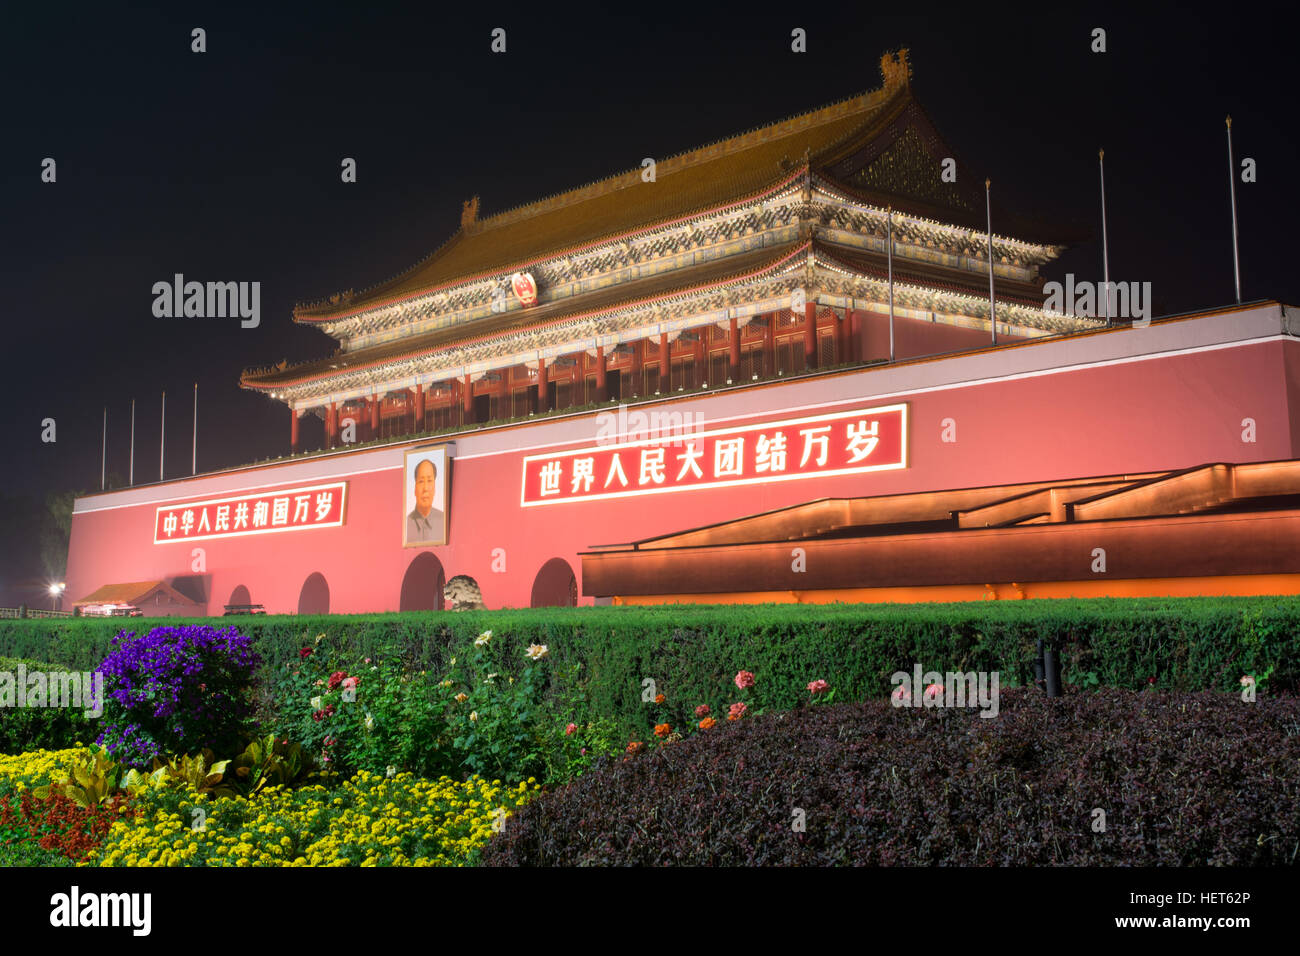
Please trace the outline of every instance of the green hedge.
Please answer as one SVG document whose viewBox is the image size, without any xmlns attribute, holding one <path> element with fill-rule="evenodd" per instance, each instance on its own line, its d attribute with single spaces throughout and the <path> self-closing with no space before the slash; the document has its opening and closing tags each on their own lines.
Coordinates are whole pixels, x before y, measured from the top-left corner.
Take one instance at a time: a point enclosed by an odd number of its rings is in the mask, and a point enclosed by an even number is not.
<svg viewBox="0 0 1300 956">
<path fill-rule="evenodd" d="M 1242 674 L 1255 674 L 1262 693 L 1295 690 L 1300 683 L 1300 597 L 1285 597 L 1058 600 L 904 605 L 812 605 L 611 607 L 304 617 L 284 615 L 203 619 L 198 623 L 236 625 L 255 638 L 267 669 L 297 659 L 299 649 L 321 632 L 363 658 L 398 649 L 412 667 L 437 669 L 487 628 L 518 662 L 527 644 L 547 644 L 558 666 L 582 665 L 581 684 L 592 714 L 616 718 L 626 727 L 644 727 L 643 681 L 650 677 L 672 700 L 716 700 L 739 668 L 755 672 L 764 705 L 785 708 L 804 698 L 809 680 L 827 679 L 842 700 L 886 695 L 891 689 L 890 675 L 920 663 L 928 670 L 999 671 L 1004 687 L 1026 682 L 1038 636 L 1059 649 L 1066 683 L 1136 688 L 1154 681 L 1159 688 L 1193 691 L 1235 688 Z M 0 621 L 0 656 L 33 657 L 81 669 L 92 669 L 102 658 L 114 634 L 125 625 L 134 630 L 179 620 L 64 619 Z"/>
<path fill-rule="evenodd" d="M 15 754 L 38 749 L 61 749 L 75 742 L 89 742 L 99 734 L 97 720 L 85 716 L 85 708 L 42 706 L 17 708 L 0 707 L 0 754 Z M 15 685 L 22 666 L 27 674 L 38 672 L 65 671 L 69 668 L 33 659 L 19 659 L 0 656 L 0 672 L 12 674 Z"/>
</svg>

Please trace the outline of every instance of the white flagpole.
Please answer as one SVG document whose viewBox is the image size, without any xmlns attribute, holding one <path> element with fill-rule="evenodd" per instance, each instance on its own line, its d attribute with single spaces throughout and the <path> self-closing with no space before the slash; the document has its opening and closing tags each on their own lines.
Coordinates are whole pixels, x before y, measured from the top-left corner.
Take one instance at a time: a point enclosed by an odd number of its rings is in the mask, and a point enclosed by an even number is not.
<svg viewBox="0 0 1300 956">
<path fill-rule="evenodd" d="M 889 325 L 890 359 L 891 364 L 895 361 L 894 299 L 894 294 L 892 270 L 892 205 L 887 210 L 888 224 L 887 253 L 889 292 Z"/>
<path fill-rule="evenodd" d="M 989 264 L 990 311 L 992 344 L 997 345 L 996 322 L 996 314 L 994 292 L 994 269 L 991 224 L 991 200 L 990 196 L 991 180 L 986 178 L 986 214 L 988 230 L 987 245 Z"/>
<path fill-rule="evenodd" d="M 131 405 L 131 421 L 130 444 L 129 484 L 133 487 L 134 459 L 134 431 L 135 409 L 135 400 L 133 399 Z"/>
<path fill-rule="evenodd" d="M 162 393 L 162 411 L 160 441 L 160 482 L 164 481 L 164 461 L 165 439 L 165 389 Z"/>
<path fill-rule="evenodd" d="M 106 486 L 106 435 L 107 409 L 105 406 L 103 417 L 102 451 L 101 458 L 101 491 L 105 490 Z"/>
<path fill-rule="evenodd" d="M 1235 186 L 1236 170 L 1233 155 L 1231 135 L 1231 118 L 1229 114 L 1226 119 L 1228 147 L 1232 220 L 1234 271 L 1236 298 L 1237 303 L 1241 304 L 1241 289 L 1239 263 L 1237 216 L 1235 198 Z"/>
<path fill-rule="evenodd" d="M 1111 317 L 1109 309 L 1109 291 L 1108 246 L 1105 195 L 1104 170 L 1104 150 L 1099 150 L 1099 159 L 1103 238 L 1103 268 L 1104 272 L 1103 291 L 1103 297 L 1105 301 L 1105 314 L 1107 327 L 1111 327 Z"/>
<path fill-rule="evenodd" d="M 194 384 L 194 406 L 193 429 L 192 452 L 192 475 L 196 474 L 197 438 L 197 383 Z"/>
</svg>

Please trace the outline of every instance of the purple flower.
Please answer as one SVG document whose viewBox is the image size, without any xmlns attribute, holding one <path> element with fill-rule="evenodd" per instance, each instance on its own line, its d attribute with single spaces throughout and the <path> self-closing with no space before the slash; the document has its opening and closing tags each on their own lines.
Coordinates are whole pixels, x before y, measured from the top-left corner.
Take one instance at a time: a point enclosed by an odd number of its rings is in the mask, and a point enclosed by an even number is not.
<svg viewBox="0 0 1300 956">
<path fill-rule="evenodd" d="M 260 661 L 249 638 L 233 627 L 221 629 L 205 625 L 161 626 L 142 636 L 122 630 L 113 640 L 111 651 L 100 667 L 106 682 L 106 724 L 99 740 L 117 759 L 140 765 L 162 752 L 189 753 L 235 738 L 253 711 L 247 694 Z"/>
</svg>

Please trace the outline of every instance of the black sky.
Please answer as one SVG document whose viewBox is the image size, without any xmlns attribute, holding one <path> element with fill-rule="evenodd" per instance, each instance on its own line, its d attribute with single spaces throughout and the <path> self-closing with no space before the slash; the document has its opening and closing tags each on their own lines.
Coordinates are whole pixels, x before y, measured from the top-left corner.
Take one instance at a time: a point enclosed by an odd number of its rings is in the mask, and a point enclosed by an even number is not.
<svg viewBox="0 0 1300 956">
<path fill-rule="evenodd" d="M 168 390 L 167 476 L 189 474 L 191 386 L 200 383 L 200 472 L 287 452 L 289 416 L 281 404 L 237 388 L 242 368 L 329 355 L 333 340 L 290 322 L 292 304 L 383 281 L 427 255 L 456 230 L 462 200 L 478 193 L 483 216 L 878 86 L 880 53 L 906 44 L 911 50 L 915 92 L 970 174 L 993 178 L 995 212 L 1004 205 L 1074 235 L 1099 236 L 1096 150 L 1106 147 L 1112 279 L 1152 281 L 1157 315 L 1224 305 L 1233 299 L 1224 114 L 1233 113 L 1236 152 L 1257 160 L 1259 182 L 1238 188 L 1245 297 L 1300 302 L 1290 225 L 1297 208 L 1296 72 L 1289 34 L 1266 8 L 1222 5 L 1212 19 L 1173 5 L 1142 13 L 1119 6 L 1052 4 L 888 16 L 863 5 L 806 5 L 769 14 L 752 5 L 617 4 L 598 8 L 469 6 L 467 15 L 429 4 L 407 9 L 366 4 L 241 10 L 227 4 L 142 12 L 29 4 L 7 11 L 0 44 L 5 107 L 0 164 L 0 260 L 3 264 L 4 410 L 0 438 L 9 453 L 3 494 L 99 488 L 101 408 L 109 406 L 109 470 L 126 475 L 129 402 L 137 398 L 137 482 L 158 477 L 159 392 Z M 154 319 L 151 286 L 179 272 L 196 279 L 262 282 L 262 325 L 245 331 L 235 319 Z M 1100 278 L 1100 241 L 1079 242 L 1047 275 Z M 341 158 L 358 160 L 358 184 L 340 183 Z M 789 51 L 794 26 L 808 30 L 808 53 Z M 490 31 L 506 28 L 508 53 L 490 53 Z M 189 52 L 194 26 L 206 28 L 208 53 Z M 1108 52 L 1089 52 L 1092 28 L 1106 28 Z M 57 159 L 57 184 L 40 182 L 41 160 Z M 57 443 L 41 443 L 44 418 L 57 420 Z"/>
</svg>

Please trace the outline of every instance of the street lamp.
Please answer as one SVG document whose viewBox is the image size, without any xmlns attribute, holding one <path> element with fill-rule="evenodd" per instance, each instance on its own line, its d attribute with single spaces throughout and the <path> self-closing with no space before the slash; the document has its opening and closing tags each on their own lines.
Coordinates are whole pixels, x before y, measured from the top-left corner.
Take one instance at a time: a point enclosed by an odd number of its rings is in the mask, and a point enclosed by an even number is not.
<svg viewBox="0 0 1300 956">
<path fill-rule="evenodd" d="M 63 582 L 49 585 L 49 592 L 52 598 L 52 605 L 51 610 L 57 610 L 57 603 L 60 599 L 63 592 L 66 586 Z"/>
</svg>

